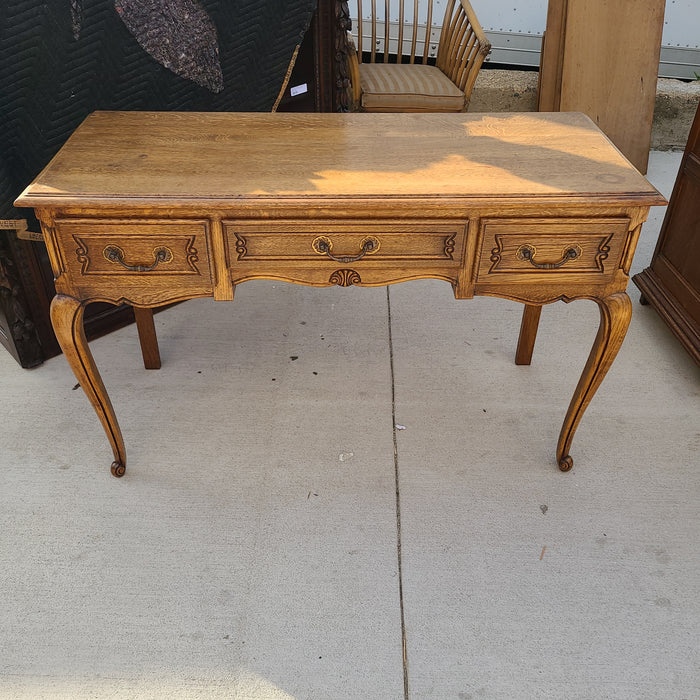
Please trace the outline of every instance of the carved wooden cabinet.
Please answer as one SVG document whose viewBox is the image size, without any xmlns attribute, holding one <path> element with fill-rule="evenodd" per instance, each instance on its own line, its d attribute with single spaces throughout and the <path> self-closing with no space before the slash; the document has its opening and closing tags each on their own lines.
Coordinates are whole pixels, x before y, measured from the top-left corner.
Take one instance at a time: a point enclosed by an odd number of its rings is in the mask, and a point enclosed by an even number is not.
<svg viewBox="0 0 700 700">
<path fill-rule="evenodd" d="M 61 352 L 50 323 L 49 308 L 50 302 L 55 293 L 53 275 L 45 246 L 42 242 L 19 239 L 13 230 L 0 231 L 0 344 L 25 368 L 34 367 Z M 85 322 L 85 331 L 88 338 L 92 339 L 133 322 L 135 314 L 130 306 L 117 307 L 104 303 L 95 303 L 90 306 Z"/>
<path fill-rule="evenodd" d="M 650 266 L 632 279 L 643 293 L 643 300 L 653 306 L 695 361 L 700 365 L 700 108 L 699 104 L 654 254 Z"/>
</svg>

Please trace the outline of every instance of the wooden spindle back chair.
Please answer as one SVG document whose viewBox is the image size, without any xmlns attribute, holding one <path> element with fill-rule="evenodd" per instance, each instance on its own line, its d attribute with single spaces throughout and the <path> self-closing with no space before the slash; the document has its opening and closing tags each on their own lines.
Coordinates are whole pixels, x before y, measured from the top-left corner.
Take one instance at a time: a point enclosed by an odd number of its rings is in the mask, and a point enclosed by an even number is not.
<svg viewBox="0 0 700 700">
<path fill-rule="evenodd" d="M 379 112 L 451 112 L 466 111 L 475 81 L 482 64 L 491 48 L 469 0 L 447 0 L 441 29 L 433 25 L 437 7 L 433 0 L 355 0 L 357 11 L 352 23 L 356 51 L 351 52 L 350 69 L 354 103 L 360 110 Z M 371 17 L 362 16 L 367 10 L 371 10 Z"/>
</svg>

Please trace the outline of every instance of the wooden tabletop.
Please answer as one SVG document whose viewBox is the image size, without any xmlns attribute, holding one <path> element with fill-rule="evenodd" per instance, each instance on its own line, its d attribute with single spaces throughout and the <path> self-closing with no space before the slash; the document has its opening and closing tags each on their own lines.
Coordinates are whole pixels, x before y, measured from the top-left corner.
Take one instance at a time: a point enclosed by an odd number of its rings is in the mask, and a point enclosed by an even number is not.
<svg viewBox="0 0 700 700">
<path fill-rule="evenodd" d="M 572 113 L 416 114 L 323 114 L 95 112 L 86 119 L 52 161 L 18 199 L 17 206 L 85 205 L 113 200 L 143 201 L 153 204 L 207 200 L 236 200 L 256 198 L 365 198 L 369 197 L 426 198 L 576 197 L 593 196 L 638 204 L 663 204 L 665 200 L 620 153 L 585 115 Z"/>
</svg>

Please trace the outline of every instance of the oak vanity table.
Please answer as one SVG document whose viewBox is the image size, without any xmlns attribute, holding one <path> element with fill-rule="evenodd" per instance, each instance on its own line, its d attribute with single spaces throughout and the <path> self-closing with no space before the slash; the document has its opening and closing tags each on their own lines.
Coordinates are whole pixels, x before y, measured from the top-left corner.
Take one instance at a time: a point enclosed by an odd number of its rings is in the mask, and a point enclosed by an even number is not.
<svg viewBox="0 0 700 700">
<path fill-rule="evenodd" d="M 97 112 L 87 118 L 52 161 L 15 203 L 37 209 L 55 275 L 57 294 L 52 303 L 52 324 L 68 361 L 103 424 L 114 453 L 113 475 L 122 476 L 126 465 L 125 447 L 113 409 L 85 339 L 82 323 L 84 304 L 97 300 L 135 305 L 142 344 L 152 358 L 155 341 L 149 307 L 196 297 L 232 300 L 237 283 L 262 277 L 316 286 L 376 286 L 423 278 L 449 281 L 458 300 L 488 294 L 525 303 L 515 362 L 529 364 L 542 305 L 559 300 L 593 299 L 600 307 L 600 328 L 564 421 L 555 454 L 561 470 L 571 469 L 570 446 L 580 419 L 616 355 L 629 325 L 631 305 L 625 290 L 636 242 L 650 206 L 665 204 L 665 199 L 639 174 L 587 117 L 576 113 L 464 114 L 335 114 L 121 113 Z"/>
</svg>

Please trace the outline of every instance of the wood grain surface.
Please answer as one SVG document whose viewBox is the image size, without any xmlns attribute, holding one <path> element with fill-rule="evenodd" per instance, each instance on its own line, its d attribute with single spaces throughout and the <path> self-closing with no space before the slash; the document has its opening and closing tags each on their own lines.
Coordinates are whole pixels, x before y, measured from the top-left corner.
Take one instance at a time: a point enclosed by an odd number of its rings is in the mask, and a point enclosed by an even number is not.
<svg viewBox="0 0 700 700">
<path fill-rule="evenodd" d="M 43 206 L 78 202 L 83 206 L 113 200 L 132 199 L 162 206 L 210 200 L 295 197 L 444 197 L 473 198 L 520 197 L 528 201 L 540 195 L 580 197 L 594 194 L 657 205 L 662 199 L 585 115 L 562 113 L 480 114 L 236 114 L 97 112 L 89 117 L 17 202 L 21 206 Z"/>
</svg>

